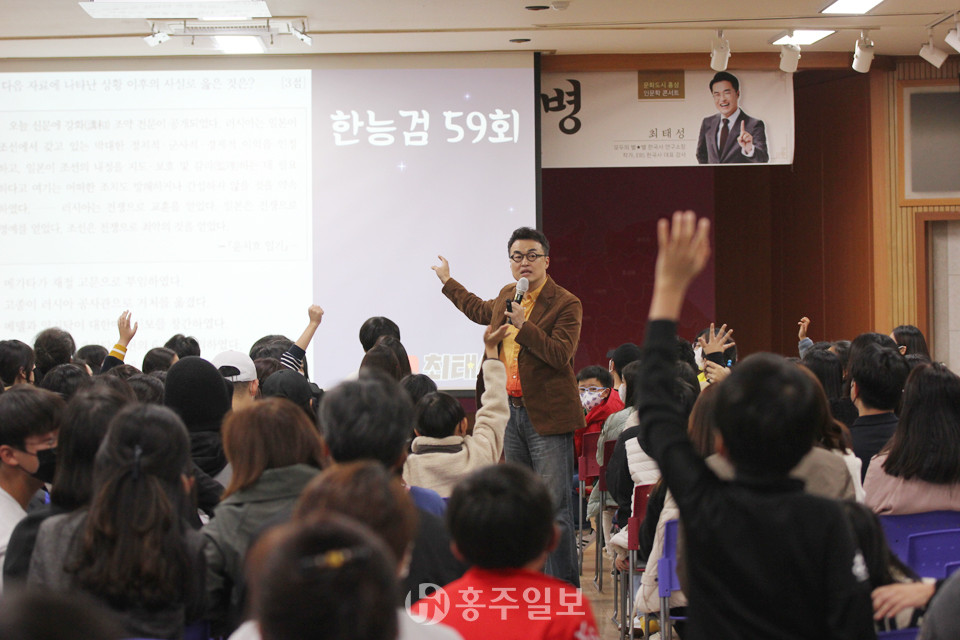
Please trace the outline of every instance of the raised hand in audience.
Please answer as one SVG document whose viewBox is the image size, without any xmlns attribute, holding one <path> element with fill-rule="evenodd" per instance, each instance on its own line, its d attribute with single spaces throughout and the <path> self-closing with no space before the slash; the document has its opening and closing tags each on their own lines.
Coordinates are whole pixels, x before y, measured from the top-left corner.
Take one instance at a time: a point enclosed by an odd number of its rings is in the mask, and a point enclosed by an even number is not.
<svg viewBox="0 0 960 640">
<path fill-rule="evenodd" d="M 498 346 L 506 336 L 510 325 L 504 324 L 498 327 L 488 326 L 485 330 L 484 335 L 485 353 L 486 357 L 495 359 L 499 357 Z"/>
<path fill-rule="evenodd" d="M 901 611 L 911 608 L 925 608 L 933 596 L 936 588 L 934 583 L 918 582 L 909 583 L 895 583 L 881 586 L 873 590 L 872 597 L 874 612 L 874 618 L 878 620 L 896 616 Z"/>
<path fill-rule="evenodd" d="M 120 316 L 117 321 L 119 336 L 118 344 L 127 347 L 135 335 L 138 329 L 138 322 L 134 322 L 131 326 L 132 313 L 126 309 Z"/>
<path fill-rule="evenodd" d="M 709 360 L 704 360 L 704 371 L 707 381 L 712 384 L 720 382 L 730 374 L 730 369 L 714 362 Z"/>
<path fill-rule="evenodd" d="M 709 234 L 710 220 L 703 217 L 698 221 L 694 211 L 678 212 L 673 213 L 672 221 L 664 219 L 659 220 L 657 229 L 659 249 L 655 269 L 654 292 L 650 309 L 650 319 L 676 320 L 680 314 L 688 286 L 704 267 L 710 254 Z"/>
<path fill-rule="evenodd" d="M 714 324 L 711 322 L 710 329 L 708 336 L 709 338 L 702 336 L 697 340 L 703 351 L 704 356 L 713 353 L 721 353 L 736 344 L 731 337 L 733 330 L 727 330 L 727 325 L 723 324 L 718 331 L 714 329 Z"/>
<path fill-rule="evenodd" d="M 441 265 L 436 265 L 431 267 L 435 272 L 440 281 L 444 284 L 450 279 L 450 270 L 448 261 L 441 255 L 438 255 Z"/>
<path fill-rule="evenodd" d="M 319 305 L 311 305 L 308 309 L 308 314 L 309 320 L 308 324 L 295 344 L 303 350 L 306 351 L 317 329 L 321 323 L 324 311 Z"/>
<path fill-rule="evenodd" d="M 807 337 L 807 332 L 811 321 L 808 317 L 803 316 L 798 323 L 799 328 L 798 333 L 798 339 L 802 341 Z"/>
</svg>

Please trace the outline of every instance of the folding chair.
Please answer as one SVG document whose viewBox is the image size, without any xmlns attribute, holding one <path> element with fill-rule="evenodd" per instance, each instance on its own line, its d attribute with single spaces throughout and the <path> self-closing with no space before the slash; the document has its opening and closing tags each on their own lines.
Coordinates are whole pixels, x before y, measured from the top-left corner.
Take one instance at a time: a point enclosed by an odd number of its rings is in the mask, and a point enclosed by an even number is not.
<svg viewBox="0 0 960 640">
<path fill-rule="evenodd" d="M 672 640 L 672 626 L 670 614 L 669 599 L 673 591 L 681 590 L 679 579 L 676 572 L 678 537 L 678 520 L 671 520 L 666 523 L 666 529 L 664 537 L 663 553 L 658 565 L 658 579 L 660 602 L 660 618 L 661 638 Z M 676 620 L 681 620 L 686 618 L 677 617 Z"/>
<path fill-rule="evenodd" d="M 596 456 L 600 432 L 586 433 L 582 441 L 582 452 L 578 460 L 579 494 L 578 498 L 579 520 L 578 547 L 578 557 L 579 573 L 582 577 L 583 563 L 583 530 L 585 517 L 584 510 L 584 499 L 586 495 L 586 481 L 599 478 L 599 466 Z"/>
<path fill-rule="evenodd" d="M 618 591 L 617 586 L 617 579 L 620 574 L 615 572 L 615 602 L 619 602 L 619 610 L 622 614 L 623 619 L 619 620 L 622 640 L 633 634 L 634 612 L 634 596 L 633 592 L 634 576 L 644 568 L 637 566 L 637 551 L 639 547 L 639 532 L 645 516 L 653 483 L 652 484 L 635 485 L 634 490 L 632 515 L 628 520 L 628 553 L 629 561 L 627 577 L 625 582 Z M 649 636 L 649 629 L 647 628 L 644 635 Z"/>
<path fill-rule="evenodd" d="M 946 578 L 946 565 L 960 561 L 960 529 L 947 530 L 913 534 L 908 537 L 907 565 L 922 577 L 931 577 L 939 579 Z"/>
<path fill-rule="evenodd" d="M 911 534 L 960 528 L 960 511 L 932 511 L 920 513 L 903 515 L 883 515 L 879 516 L 889 547 L 905 563 L 907 559 L 907 544 L 908 538 Z"/>
<path fill-rule="evenodd" d="M 606 510 L 607 488 L 606 475 L 607 463 L 616 444 L 616 440 L 603 442 L 603 461 L 599 466 L 597 483 L 593 491 L 600 491 L 600 510 L 597 525 L 597 533 L 595 539 L 595 569 L 594 584 L 598 591 L 602 592 L 603 582 L 603 550 L 607 542 L 603 519 L 603 515 Z"/>
</svg>

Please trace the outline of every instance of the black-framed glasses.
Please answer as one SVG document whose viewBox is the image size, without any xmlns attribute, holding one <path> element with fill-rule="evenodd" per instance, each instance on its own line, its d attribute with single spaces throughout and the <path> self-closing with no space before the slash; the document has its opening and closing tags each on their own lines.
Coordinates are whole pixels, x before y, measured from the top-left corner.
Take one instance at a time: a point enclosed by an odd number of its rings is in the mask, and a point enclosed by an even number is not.
<svg viewBox="0 0 960 640">
<path fill-rule="evenodd" d="M 540 258 L 545 256 L 548 254 L 539 254 L 532 251 L 524 254 L 518 252 L 508 256 L 511 260 L 518 264 L 522 262 L 525 257 L 528 262 L 532 263 L 536 262 Z"/>
</svg>

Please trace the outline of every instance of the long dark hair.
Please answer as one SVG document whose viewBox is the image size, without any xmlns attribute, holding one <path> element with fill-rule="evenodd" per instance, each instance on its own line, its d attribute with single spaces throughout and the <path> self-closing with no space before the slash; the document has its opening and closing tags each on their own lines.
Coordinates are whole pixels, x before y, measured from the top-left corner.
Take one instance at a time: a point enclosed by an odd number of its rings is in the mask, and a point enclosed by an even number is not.
<svg viewBox="0 0 960 640">
<path fill-rule="evenodd" d="M 189 441 L 183 422 L 172 410 L 155 405 L 134 405 L 123 410 L 111 421 L 104 441 L 97 455 L 94 478 L 94 495 L 81 537 L 75 562 L 67 565 L 82 588 L 104 599 L 114 608 L 127 608 L 132 606 L 161 607 L 183 600 L 188 579 L 193 570 L 185 542 L 188 500 L 183 481 L 190 468 Z"/>
<path fill-rule="evenodd" d="M 914 478 L 937 484 L 947 484 L 960 482 L 960 378 L 940 362 L 916 367 L 908 377 L 903 394 L 903 406 L 897 427 L 889 443 L 884 450 L 888 455 L 883 467 L 887 474 L 907 479 Z"/>
<path fill-rule="evenodd" d="M 828 401 L 836 400 L 842 396 L 843 367 L 838 356 L 826 349 L 811 350 L 805 353 L 801 363 L 815 375 L 820 382 L 826 394 Z"/>
<path fill-rule="evenodd" d="M 893 330 L 892 336 L 898 346 L 906 347 L 905 355 L 910 354 L 919 354 L 931 358 L 929 350 L 924 336 L 920 329 L 913 325 L 900 325 Z"/>
<path fill-rule="evenodd" d="M 120 392 L 109 387 L 100 385 L 79 391 L 66 406 L 58 439 L 57 467 L 51 493 L 51 502 L 64 509 L 73 510 L 87 504 L 91 501 L 95 458 L 106 433 L 109 422 L 130 400 Z"/>
</svg>

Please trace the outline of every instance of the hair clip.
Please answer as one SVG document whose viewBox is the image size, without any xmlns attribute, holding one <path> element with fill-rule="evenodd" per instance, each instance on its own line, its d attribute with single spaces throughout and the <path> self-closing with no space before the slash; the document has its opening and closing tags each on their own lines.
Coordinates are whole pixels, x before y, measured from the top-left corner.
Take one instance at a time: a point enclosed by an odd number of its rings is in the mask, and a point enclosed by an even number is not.
<svg viewBox="0 0 960 640">
<path fill-rule="evenodd" d="M 335 570 L 354 560 L 365 558 L 370 555 L 370 550 L 363 548 L 344 548 L 342 549 L 333 549 L 326 552 L 308 557 L 302 559 L 300 564 L 302 570 L 312 570 L 310 569 L 323 570 L 330 569 Z"/>
</svg>

